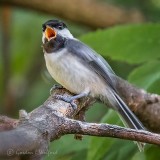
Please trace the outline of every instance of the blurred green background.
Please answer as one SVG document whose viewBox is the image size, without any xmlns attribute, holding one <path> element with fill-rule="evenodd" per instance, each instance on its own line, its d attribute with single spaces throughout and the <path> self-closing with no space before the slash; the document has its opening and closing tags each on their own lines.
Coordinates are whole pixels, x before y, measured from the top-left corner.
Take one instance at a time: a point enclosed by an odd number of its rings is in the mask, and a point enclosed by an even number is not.
<svg viewBox="0 0 160 160">
<path fill-rule="evenodd" d="M 47 14 L 31 10 L 24 9 L 23 7 L 17 8 L 10 6 L 2 6 L 0 8 L 1 17 L 0 26 L 0 73 L 0 113 L 13 117 L 18 118 L 18 110 L 23 109 L 29 112 L 44 102 L 48 98 L 50 89 L 55 82 L 50 76 L 46 69 L 41 46 L 41 24 L 50 19 L 60 18 L 55 15 Z M 98 3 L 110 4 L 127 9 L 135 8 L 139 10 L 145 18 L 145 21 L 137 24 L 129 23 L 120 25 L 118 22 L 113 26 L 107 26 L 104 28 L 95 27 L 89 26 L 72 21 L 62 17 L 60 19 L 65 21 L 73 35 L 95 49 L 99 53 L 108 60 L 114 71 L 120 76 L 132 83 L 150 92 L 160 94 L 160 22 L 160 0 L 97 0 Z M 84 136 L 83 141 L 76 141 L 73 137 L 73 135 L 66 135 L 50 144 L 50 151 L 44 160 L 83 160 L 125 160 L 160 160 L 160 148 L 156 146 L 146 145 L 145 151 L 142 153 L 139 152 L 137 147 L 133 142 L 116 139 Z M 97 103 L 87 112 L 86 117 L 87 121 L 96 122 L 104 122 L 114 124 L 122 125 L 118 117 L 114 111 L 109 110 L 102 104 Z"/>
</svg>

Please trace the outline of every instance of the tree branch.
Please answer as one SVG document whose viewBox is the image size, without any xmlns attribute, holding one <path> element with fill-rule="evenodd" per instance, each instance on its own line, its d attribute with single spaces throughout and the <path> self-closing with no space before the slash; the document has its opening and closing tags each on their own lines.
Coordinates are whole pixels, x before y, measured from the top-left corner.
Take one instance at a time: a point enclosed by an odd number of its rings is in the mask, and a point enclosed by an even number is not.
<svg viewBox="0 0 160 160">
<path fill-rule="evenodd" d="M 18 120 L 10 118 L 6 116 L 0 116 L 0 131 L 4 131 L 13 129 L 14 127 L 15 129 L 18 123 Z"/>
<path fill-rule="evenodd" d="M 23 123 L 23 125 L 21 125 L 17 128 L 13 130 L 5 132 L 1 132 L 0 135 L 0 145 L 1 143 L 0 150 L 0 158 L 8 159 L 7 158 L 7 157 L 12 158 L 16 158 L 26 156 L 26 157 L 24 158 L 29 159 L 29 157 L 33 157 L 34 155 L 35 160 L 37 156 L 37 160 L 38 160 L 38 157 L 42 158 L 48 149 L 48 142 L 41 132 L 34 126 L 31 125 L 26 123 L 27 124 Z M 42 154 L 37 154 L 40 153 Z"/>
<path fill-rule="evenodd" d="M 160 145 L 160 136 L 159 134 L 155 134 L 150 132 L 141 130 L 137 131 L 132 129 L 129 129 L 121 127 L 114 125 L 102 124 L 92 123 L 88 123 L 75 120 L 67 119 L 66 120 L 65 126 L 67 126 L 64 131 L 65 134 L 71 134 L 75 133 L 79 134 L 95 136 L 102 137 L 110 137 L 124 139 L 128 140 L 144 142 L 147 143 Z"/>
<path fill-rule="evenodd" d="M 0 146 L 0 157 L 20 157 L 22 160 L 26 158 L 31 160 L 35 159 L 37 160 L 42 159 L 47 152 L 49 142 L 59 138 L 66 134 L 79 134 L 97 136 L 118 138 L 131 140 L 160 145 L 160 135 L 156 134 L 146 131 L 139 131 L 125 128 L 113 125 L 105 124 L 101 124 L 82 122 L 77 120 L 73 120 L 73 118 L 77 118 L 77 114 L 82 110 L 85 110 L 90 105 L 96 101 L 88 97 L 78 100 L 77 99 L 75 103 L 79 106 L 75 111 L 68 103 L 55 99 L 55 95 L 72 96 L 72 94 L 64 89 L 57 89 L 43 104 L 28 114 L 24 110 L 20 111 L 20 117 L 16 128 L 15 129 L 3 132 L 0 132 L 0 144 L 4 144 Z M 119 89 L 119 92 L 124 99 L 131 108 L 142 120 L 149 116 L 150 117 L 146 119 L 150 119 L 155 118 L 155 112 L 151 112 L 149 115 L 144 108 L 144 107 L 152 110 L 152 107 L 155 106 L 159 107 L 160 100 L 160 96 L 153 94 L 146 93 L 144 90 L 138 89 L 133 86 L 127 82 L 121 79 L 117 79 L 117 89 Z M 9 149 L 11 149 L 12 155 L 9 154 Z M 153 125 L 148 128 L 153 128 L 154 124 Z M 138 110 L 142 110 L 141 112 Z"/>
<path fill-rule="evenodd" d="M 90 0 L 60 0 L 49 0 L 46 2 L 42 0 L 34 0 L 30 1 L 26 0 L 1 0 L 0 3 L 1 5 L 5 5 L 4 4 L 17 6 L 30 9 L 47 13 L 55 15 L 59 17 L 63 18 L 89 26 L 93 28 L 103 28 L 107 26 L 124 23 L 133 23 L 142 22 L 144 21 L 144 17 L 141 12 L 136 9 L 131 8 L 133 9 L 128 10 L 124 8 L 96 1 Z"/>
<path fill-rule="evenodd" d="M 120 94 L 122 98 L 130 108 L 142 122 L 143 123 L 145 127 L 154 132 L 160 133 L 160 117 L 157 115 L 160 115 L 160 96 L 156 94 L 147 93 L 145 90 L 141 89 L 139 89 L 133 85 L 132 85 L 120 78 L 118 78 L 116 85 L 116 87 Z"/>
</svg>

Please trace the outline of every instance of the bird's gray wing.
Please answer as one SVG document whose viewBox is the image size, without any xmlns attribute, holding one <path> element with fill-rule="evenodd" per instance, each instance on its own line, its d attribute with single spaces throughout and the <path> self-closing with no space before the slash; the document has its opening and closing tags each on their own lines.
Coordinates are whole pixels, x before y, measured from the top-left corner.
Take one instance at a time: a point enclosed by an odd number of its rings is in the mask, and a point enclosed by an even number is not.
<svg viewBox="0 0 160 160">
<path fill-rule="evenodd" d="M 72 56 L 77 56 L 82 62 L 84 65 L 88 65 L 91 69 L 104 79 L 104 80 L 111 89 L 115 90 L 115 88 L 113 82 L 114 82 L 112 78 L 111 77 L 115 74 L 108 63 L 99 55 L 93 50 L 89 47 L 83 43 L 75 39 L 67 39 L 65 46 L 69 52 L 70 53 L 74 55 Z"/>
<path fill-rule="evenodd" d="M 110 104 L 115 105 L 113 106 L 112 106 L 119 114 L 125 122 L 125 124 L 131 128 L 136 129 L 140 129 L 144 130 L 144 128 L 140 121 L 137 118 L 130 110 L 127 105 L 126 105 L 118 94 L 114 86 L 115 80 L 116 80 L 115 75 L 108 63 L 100 56 L 93 50 L 81 42 L 77 40 L 69 40 L 68 38 L 66 45 L 67 48 L 69 52 L 67 53 L 71 53 L 74 56 L 76 56 L 81 60 L 84 65 L 88 65 L 91 69 L 93 71 L 103 78 L 109 88 L 110 88 L 112 96 L 113 96 L 115 101 Z M 142 151 L 143 147 L 143 144 L 139 143 L 138 144 L 139 147 Z M 114 78 L 112 77 L 114 74 Z"/>
</svg>

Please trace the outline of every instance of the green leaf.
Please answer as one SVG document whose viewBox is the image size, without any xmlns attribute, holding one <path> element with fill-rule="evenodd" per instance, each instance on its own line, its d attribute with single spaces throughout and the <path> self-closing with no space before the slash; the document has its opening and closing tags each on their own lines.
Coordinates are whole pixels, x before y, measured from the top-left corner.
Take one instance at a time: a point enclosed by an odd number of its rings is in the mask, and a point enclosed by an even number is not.
<svg viewBox="0 0 160 160">
<path fill-rule="evenodd" d="M 103 56 L 109 56 L 114 60 L 118 60 L 126 62 L 133 64 L 136 64 L 148 61 L 152 59 L 157 59 L 160 55 L 159 53 L 160 49 L 160 24 L 142 24 L 140 25 L 134 25 L 118 26 L 108 29 L 104 30 L 100 30 L 96 32 L 90 33 L 85 35 L 80 38 L 83 42 L 87 43 L 90 46 L 94 48 L 97 52 Z"/>
<path fill-rule="evenodd" d="M 110 148 L 115 141 L 116 140 L 111 138 L 93 137 L 91 140 L 89 147 L 87 160 L 101 160 L 104 156 L 105 154 Z"/>
<path fill-rule="evenodd" d="M 146 157 L 144 153 L 142 152 L 137 152 L 132 158 L 131 160 L 146 160 Z"/>
<path fill-rule="evenodd" d="M 86 159 L 87 150 L 82 150 L 78 152 L 76 152 L 76 153 L 72 158 L 71 160 L 82 160 Z"/>
<path fill-rule="evenodd" d="M 113 159 L 117 160 L 121 160 L 128 159 L 128 160 L 136 153 L 134 152 L 138 151 L 138 147 L 131 141 L 129 141 L 117 139 L 110 138 L 109 140 L 113 141 L 112 142 L 112 144 L 106 148 L 108 149 L 104 148 L 104 152 L 103 157 L 105 157 L 106 160 L 113 160 Z M 108 114 L 107 116 L 107 114 L 103 117 L 102 122 L 105 122 L 110 124 L 123 125 L 122 121 L 121 120 L 115 111 L 110 110 Z M 109 143 L 107 142 L 106 142 L 107 144 Z M 102 145 L 101 147 L 103 147 Z M 128 158 L 129 156 L 130 158 Z"/>
<path fill-rule="evenodd" d="M 87 160 L 98 160 L 102 159 L 103 156 L 104 158 L 105 153 L 109 150 L 112 145 L 116 140 L 111 138 L 93 137 L 92 136 L 88 151 Z M 109 110 L 109 111 L 104 117 L 102 120 L 103 123 L 107 122 L 108 123 L 117 124 L 115 123 L 119 122 L 119 119 L 117 115 L 113 110 Z"/>
<path fill-rule="evenodd" d="M 119 160 L 128 159 L 128 160 L 134 155 L 137 150 L 138 152 L 138 148 L 133 142 L 110 138 L 104 138 L 94 137 L 92 138 L 89 146 L 87 160 L 93 160 L 91 159 L 98 160 L 104 159 L 109 160 L 113 160 L 111 159 Z M 102 118 L 102 122 L 105 123 L 121 125 L 122 123 L 116 112 L 112 110 L 108 110 L 110 111 Z M 128 158 L 129 156 L 130 158 Z"/>
<path fill-rule="evenodd" d="M 78 141 L 74 139 L 74 135 L 66 135 L 62 137 L 60 137 L 62 138 L 58 140 L 51 144 L 50 148 L 50 152 L 56 152 L 58 153 L 54 155 L 54 158 L 55 159 L 62 159 L 60 158 L 64 159 L 66 158 L 68 160 L 68 159 L 72 159 L 75 154 L 75 157 L 78 152 L 82 152 L 87 149 L 88 149 L 88 145 L 89 139 L 87 136 L 84 136 L 82 141 Z M 49 155 L 47 160 L 49 160 L 49 158 L 53 157 L 52 155 Z M 70 156 L 71 155 L 73 156 Z"/>
<path fill-rule="evenodd" d="M 160 86 L 160 80 L 159 79 L 155 81 L 148 89 L 148 91 L 153 93 L 160 94 L 160 87 L 156 87 L 159 86 Z"/>
<path fill-rule="evenodd" d="M 115 143 L 111 146 L 110 150 L 105 154 L 105 160 L 125 160 L 125 159 L 129 160 L 133 157 L 136 152 L 137 150 L 138 152 L 138 147 L 131 141 L 121 140 L 117 139 Z"/>
<path fill-rule="evenodd" d="M 132 71 L 128 78 L 130 82 L 135 84 L 140 87 L 143 87 L 144 89 L 148 89 L 153 83 L 159 80 L 160 80 L 160 70 L 159 65 L 160 67 L 160 61 L 153 61 L 151 62 L 145 63 L 145 64 L 141 66 L 136 68 L 136 69 Z"/>
<path fill-rule="evenodd" d="M 149 147 L 145 152 L 146 158 L 146 160 L 159 160 L 160 158 L 160 150 L 159 146 L 153 146 Z"/>
</svg>

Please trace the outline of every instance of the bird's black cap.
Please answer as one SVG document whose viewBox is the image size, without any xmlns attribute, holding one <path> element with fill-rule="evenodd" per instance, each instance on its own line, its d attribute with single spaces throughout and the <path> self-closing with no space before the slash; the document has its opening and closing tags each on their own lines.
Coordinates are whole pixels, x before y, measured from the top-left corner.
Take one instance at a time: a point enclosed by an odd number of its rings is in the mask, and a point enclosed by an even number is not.
<svg viewBox="0 0 160 160">
<path fill-rule="evenodd" d="M 42 23 L 42 30 L 45 31 L 46 27 L 47 26 L 51 26 L 49 27 L 55 28 L 61 30 L 65 28 L 67 28 L 66 24 L 63 22 L 59 20 L 50 20 L 46 21 L 43 25 Z"/>
</svg>

